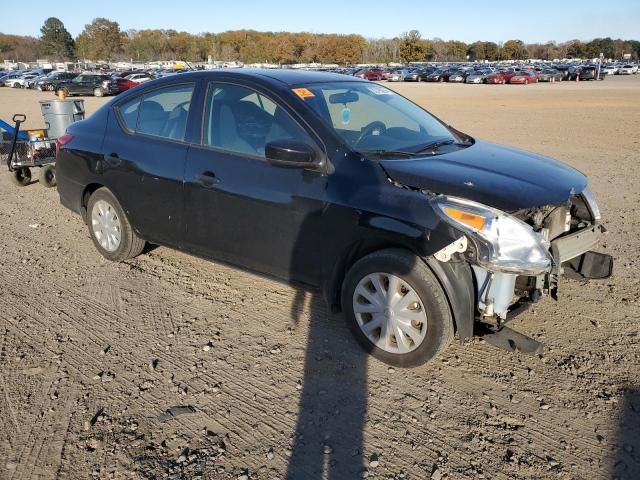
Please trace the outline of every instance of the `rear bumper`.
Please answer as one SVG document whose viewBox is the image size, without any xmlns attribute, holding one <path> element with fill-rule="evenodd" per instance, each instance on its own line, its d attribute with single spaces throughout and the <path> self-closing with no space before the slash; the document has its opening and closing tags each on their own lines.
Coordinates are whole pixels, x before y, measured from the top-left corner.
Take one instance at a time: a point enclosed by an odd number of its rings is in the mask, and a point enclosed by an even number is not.
<svg viewBox="0 0 640 480">
<path fill-rule="evenodd" d="M 57 181 L 57 189 L 61 204 L 65 207 L 76 213 L 82 215 L 82 197 L 84 190 L 84 186 L 68 178 L 68 176 L 58 174 L 56 179 Z"/>
</svg>

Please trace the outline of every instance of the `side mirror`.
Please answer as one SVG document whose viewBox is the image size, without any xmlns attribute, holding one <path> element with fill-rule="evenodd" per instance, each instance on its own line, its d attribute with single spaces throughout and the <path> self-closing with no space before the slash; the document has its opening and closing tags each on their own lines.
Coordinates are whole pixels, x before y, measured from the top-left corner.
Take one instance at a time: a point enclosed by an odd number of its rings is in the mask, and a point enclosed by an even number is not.
<svg viewBox="0 0 640 480">
<path fill-rule="evenodd" d="M 279 139 L 268 143 L 265 147 L 265 155 L 268 162 L 273 165 L 288 168 L 307 168 L 312 167 L 317 164 L 317 153 L 310 145 L 304 142 L 291 139 Z"/>
</svg>

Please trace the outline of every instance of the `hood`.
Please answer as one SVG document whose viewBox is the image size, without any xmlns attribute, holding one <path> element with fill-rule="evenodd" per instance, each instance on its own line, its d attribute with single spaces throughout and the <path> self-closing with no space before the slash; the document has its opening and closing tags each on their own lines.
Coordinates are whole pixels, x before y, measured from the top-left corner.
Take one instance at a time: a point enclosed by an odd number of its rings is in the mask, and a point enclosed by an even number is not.
<svg viewBox="0 0 640 480">
<path fill-rule="evenodd" d="M 506 211 L 513 211 L 525 208 L 531 208 L 549 204 L 560 204 L 585 188 L 587 184 L 587 178 L 580 172 L 558 161 L 532 153 L 513 148 L 477 140 L 472 146 L 449 153 L 421 158 L 397 160 L 383 160 L 379 162 L 391 179 L 403 185 L 427 190 L 432 192 L 465 198 Z"/>
</svg>

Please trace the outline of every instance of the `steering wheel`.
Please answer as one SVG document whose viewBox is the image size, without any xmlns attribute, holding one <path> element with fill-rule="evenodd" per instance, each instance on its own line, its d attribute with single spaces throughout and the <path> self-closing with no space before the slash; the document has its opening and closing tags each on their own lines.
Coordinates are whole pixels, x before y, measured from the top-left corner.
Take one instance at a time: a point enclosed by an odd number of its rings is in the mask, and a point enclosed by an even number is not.
<svg viewBox="0 0 640 480">
<path fill-rule="evenodd" d="M 357 139 L 355 143 L 356 147 L 363 140 L 367 137 L 373 135 L 381 135 L 387 132 L 386 125 L 380 121 L 374 121 L 362 128 L 361 133 Z"/>
</svg>

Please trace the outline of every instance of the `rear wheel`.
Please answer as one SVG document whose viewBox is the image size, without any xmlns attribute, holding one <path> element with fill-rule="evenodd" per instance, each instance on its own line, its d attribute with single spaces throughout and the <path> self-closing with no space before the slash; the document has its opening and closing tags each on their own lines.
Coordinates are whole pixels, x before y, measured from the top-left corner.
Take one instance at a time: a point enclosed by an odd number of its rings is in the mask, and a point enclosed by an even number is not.
<svg viewBox="0 0 640 480">
<path fill-rule="evenodd" d="M 96 97 L 100 97 L 104 96 L 104 90 L 101 88 L 99 87 L 94 89 L 94 96 Z"/>
<path fill-rule="evenodd" d="M 55 165 L 46 165 L 40 169 L 39 177 L 39 181 L 44 187 L 51 188 L 57 186 L 55 171 Z"/>
<path fill-rule="evenodd" d="M 109 260 L 119 262 L 132 258 L 140 254 L 144 248 L 146 242 L 136 235 L 121 206 L 113 194 L 107 188 L 100 188 L 93 193 L 89 199 L 87 207 L 87 221 L 90 235 L 96 248 L 100 254 Z"/>
<path fill-rule="evenodd" d="M 373 253 L 356 262 L 346 275 L 342 291 L 342 304 L 350 328 L 364 349 L 383 362 L 400 367 L 410 367 L 420 365 L 434 358 L 451 343 L 454 333 L 453 319 L 445 293 L 436 277 L 423 261 L 408 251 L 397 249 L 388 249 Z"/>
<path fill-rule="evenodd" d="M 32 178 L 30 169 L 26 167 L 22 167 L 15 170 L 11 173 L 11 178 L 14 184 L 21 187 L 29 185 L 31 182 Z"/>
</svg>

